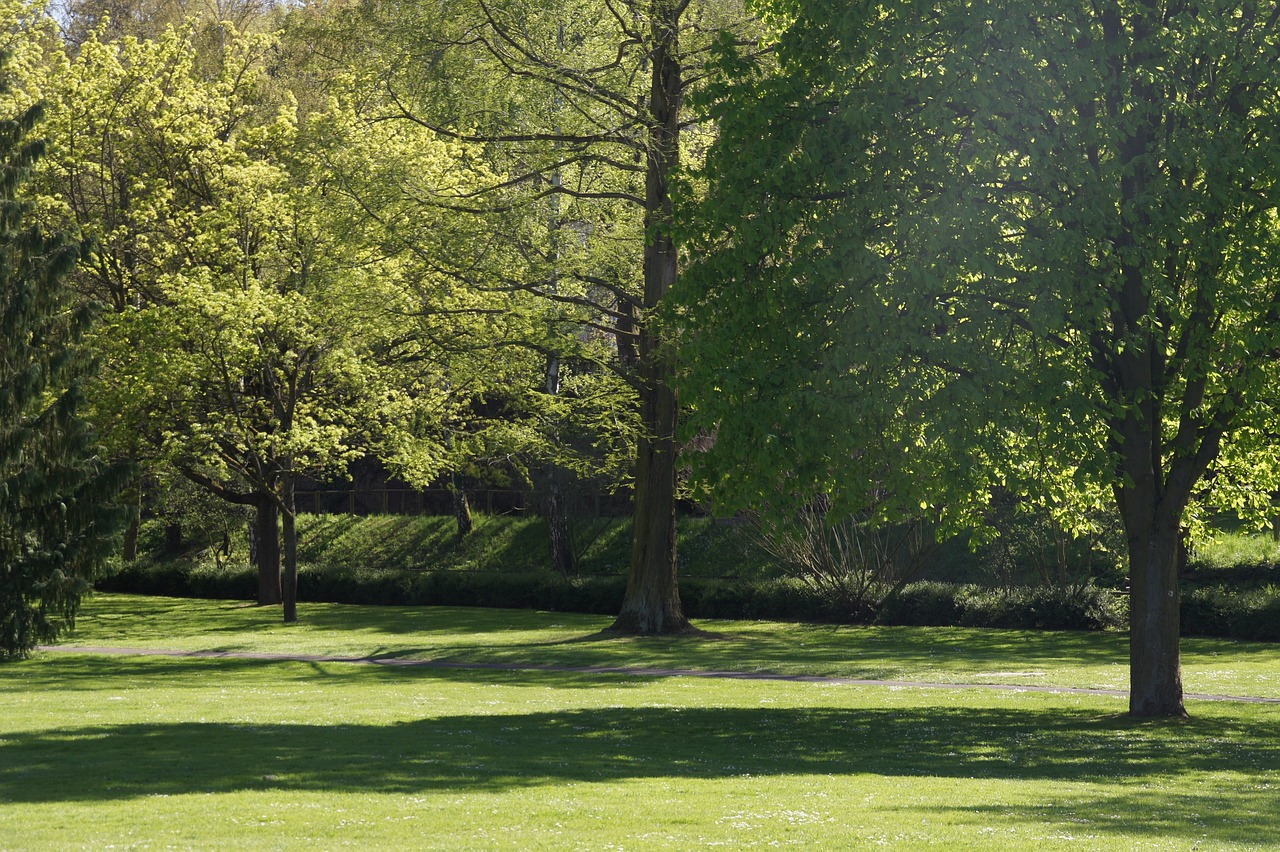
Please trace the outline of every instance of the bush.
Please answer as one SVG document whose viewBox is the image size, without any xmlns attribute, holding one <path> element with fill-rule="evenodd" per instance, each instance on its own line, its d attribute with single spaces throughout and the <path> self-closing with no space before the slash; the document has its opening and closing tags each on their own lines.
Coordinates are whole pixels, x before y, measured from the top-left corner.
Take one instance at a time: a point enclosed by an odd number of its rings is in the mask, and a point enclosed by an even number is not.
<svg viewBox="0 0 1280 852">
<path fill-rule="evenodd" d="M 877 616 L 877 622 L 882 624 L 908 626 L 950 626 L 959 624 L 965 609 L 962 600 L 974 590 L 974 586 L 925 581 L 907 585 L 883 603 Z"/>
<path fill-rule="evenodd" d="M 1088 585 L 1074 588 L 1048 587 L 1023 587 L 1006 590 L 932 582 L 922 582 L 906 586 L 882 606 L 876 621 L 881 624 L 913 626 L 959 626 L 1014 629 L 1083 629 L 1094 630 L 1113 629 L 1123 626 L 1126 614 L 1124 601 L 1107 590 Z"/>
<path fill-rule="evenodd" d="M 929 524 L 919 519 L 892 525 L 873 522 L 865 517 L 831 514 L 831 498 L 825 497 L 786 508 L 777 514 L 769 513 L 752 516 L 750 526 L 757 544 L 789 576 L 801 581 L 819 599 L 828 601 L 833 608 L 858 620 L 868 620 L 893 591 L 918 578 L 927 560 L 938 548 Z"/>
<path fill-rule="evenodd" d="M 686 615 L 693 618 L 756 619 L 830 621 L 842 621 L 837 610 L 802 581 L 795 579 L 782 579 L 747 581 L 715 579 L 690 579 L 681 581 L 680 588 L 681 599 Z"/>
<path fill-rule="evenodd" d="M 627 580 L 619 575 L 563 577 L 545 572 L 445 571 L 326 569 L 308 563 L 300 567 L 299 600 L 370 605 L 453 606 L 536 609 L 614 615 L 620 610 Z M 1007 592 L 968 585 L 922 582 L 909 585 L 887 601 L 874 618 L 877 623 L 898 625 L 995 627 L 1025 629 L 1109 629 L 1123 625 L 1123 601 L 1106 591 L 1089 586 L 1080 589 L 1026 588 Z M 758 619 L 846 623 L 870 622 L 864 611 L 850 612 L 799 579 L 743 580 L 688 578 L 680 584 L 685 613 L 691 618 Z M 256 573 L 247 566 L 214 567 L 169 560 L 137 563 L 98 584 L 103 590 L 174 596 L 252 600 L 256 594 Z M 1260 636 L 1278 620 L 1279 593 L 1258 606 L 1248 629 Z"/>
<path fill-rule="evenodd" d="M 1225 585 L 1185 590 L 1181 603 L 1181 625 L 1183 635 L 1199 635 L 1259 641 L 1280 641 L 1280 587 L 1268 586 L 1260 589 L 1238 590 Z"/>
<path fill-rule="evenodd" d="M 243 565 L 225 566 L 221 568 L 202 564 L 194 566 L 180 559 L 140 560 L 99 581 L 95 586 L 100 590 L 165 596 L 219 599 L 255 599 L 257 591 L 257 574 L 251 567 Z"/>
</svg>

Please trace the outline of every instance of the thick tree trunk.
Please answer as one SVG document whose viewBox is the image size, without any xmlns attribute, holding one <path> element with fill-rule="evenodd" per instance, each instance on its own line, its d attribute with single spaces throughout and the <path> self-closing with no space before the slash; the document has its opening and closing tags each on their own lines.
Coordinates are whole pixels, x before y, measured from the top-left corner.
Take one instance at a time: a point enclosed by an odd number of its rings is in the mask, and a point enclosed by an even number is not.
<svg viewBox="0 0 1280 852">
<path fill-rule="evenodd" d="M 642 435 L 638 445 L 631 562 L 626 592 L 620 614 L 610 630 L 618 633 L 647 634 L 682 632 L 690 628 L 680 603 L 677 581 L 675 508 L 677 402 L 671 384 L 672 360 L 646 319 L 640 331 L 640 399 Z M 671 205 L 668 180 L 679 162 L 679 113 L 683 95 L 677 36 L 682 5 L 672 0 L 654 0 L 651 7 L 652 30 L 650 116 L 645 205 L 644 309 L 651 310 L 659 305 L 677 277 L 677 252 L 670 235 Z"/>
<path fill-rule="evenodd" d="M 1180 529 L 1176 520 L 1164 519 L 1146 524 L 1146 529 L 1129 531 L 1130 570 L 1132 583 L 1130 622 L 1130 715 L 1137 717 L 1185 717 L 1180 660 L 1180 594 L 1178 578 L 1178 556 L 1180 544 Z"/>
<path fill-rule="evenodd" d="M 1161 13 L 1155 3 L 1142 3 L 1127 18 L 1110 6 L 1100 16 L 1105 41 L 1113 52 L 1106 71 L 1112 83 L 1107 100 L 1111 110 L 1125 103 L 1137 105 L 1125 132 L 1118 140 L 1120 217 L 1112 240 L 1119 263 L 1109 335 L 1095 337 L 1094 348 L 1103 367 L 1105 393 L 1121 409 L 1111 427 L 1118 460 L 1116 495 L 1127 535 L 1130 561 L 1130 715 L 1137 717 L 1185 717 L 1180 663 L 1178 559 L 1181 519 L 1193 488 L 1217 452 L 1218 436 L 1208 436 L 1202 423 L 1186 414 L 1200 406 L 1164 396 L 1177 383 L 1170 369 L 1170 345 L 1161 335 L 1160 311 L 1152 300 L 1154 277 L 1169 272 L 1145 260 L 1144 247 L 1159 237 L 1160 225 L 1152 220 L 1150 203 L 1157 159 L 1152 154 L 1165 131 L 1155 79 L 1132 72 L 1158 59 L 1158 48 L 1152 36 Z M 1165 435 L 1172 410 L 1184 412 L 1177 432 Z M 1195 395 L 1196 381 L 1189 376 L 1184 393 Z"/>
<path fill-rule="evenodd" d="M 281 572 L 281 555 L 279 521 L 279 508 L 271 495 L 264 495 L 254 502 L 255 517 L 251 525 L 253 560 L 258 572 L 258 605 L 274 605 L 282 602 Z"/>
<path fill-rule="evenodd" d="M 641 404 L 644 422 L 658 429 L 654 434 L 641 436 L 634 496 L 634 523 L 630 573 L 621 612 L 610 631 L 632 634 L 678 633 L 690 629 L 679 598 L 677 577 L 675 495 L 676 477 L 674 428 L 676 423 L 676 401 L 674 392 L 664 383 L 643 392 Z"/>
<path fill-rule="evenodd" d="M 285 623 L 297 622 L 297 591 L 298 577 L 296 519 L 296 507 L 294 491 L 294 479 L 292 473 L 286 473 L 282 479 L 281 491 L 282 505 L 280 514 L 282 523 L 283 565 L 282 577 L 283 619 Z"/>
</svg>

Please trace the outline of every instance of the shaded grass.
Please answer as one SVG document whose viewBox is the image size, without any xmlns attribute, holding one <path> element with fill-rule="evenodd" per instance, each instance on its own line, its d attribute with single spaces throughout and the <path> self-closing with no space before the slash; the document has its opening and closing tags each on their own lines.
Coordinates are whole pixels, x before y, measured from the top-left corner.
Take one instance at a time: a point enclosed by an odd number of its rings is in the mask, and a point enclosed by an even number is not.
<svg viewBox="0 0 1280 852">
<path fill-rule="evenodd" d="M 1280 833 L 1273 788 L 1280 783 L 1280 708 L 1209 705 L 1188 723 L 1136 723 L 1120 716 L 1122 700 L 1080 696 L 981 693 L 525 673 L 412 671 L 330 664 L 48 655 L 0 668 L 7 713 L 0 717 L 0 845 L 8 848 L 125 845 L 430 848 L 657 848 L 793 844 L 815 848 L 957 843 L 961 848 L 1261 848 Z"/>
<path fill-rule="evenodd" d="M 100 594 L 90 600 L 67 644 L 356 656 L 383 656 L 456 661 L 605 666 L 624 665 L 924 681 L 1001 683 L 1125 689 L 1128 676 L 1128 638 L 1122 634 L 906 627 L 848 627 L 748 621 L 705 621 L 698 624 L 724 638 L 602 639 L 595 636 L 611 619 L 583 615 L 495 609 L 368 607 L 308 603 L 300 608 L 301 624 L 281 625 L 279 610 L 240 603 Z M 1183 639 L 1184 684 L 1189 692 L 1280 698 L 1280 646 L 1215 639 Z"/>
</svg>

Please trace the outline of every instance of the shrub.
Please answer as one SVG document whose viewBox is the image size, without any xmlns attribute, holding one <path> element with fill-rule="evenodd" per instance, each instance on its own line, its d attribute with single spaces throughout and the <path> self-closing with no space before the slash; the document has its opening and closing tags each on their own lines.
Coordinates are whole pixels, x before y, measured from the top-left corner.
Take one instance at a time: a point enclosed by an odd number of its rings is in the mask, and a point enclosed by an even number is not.
<svg viewBox="0 0 1280 852">
<path fill-rule="evenodd" d="M 750 517 L 750 526 L 757 544 L 789 576 L 799 580 L 838 611 L 862 621 L 871 617 L 887 597 L 920 575 L 928 558 L 938 549 L 930 525 L 918 518 L 895 524 L 878 523 L 865 516 L 832 514 L 832 500 L 827 496 Z"/>
<path fill-rule="evenodd" d="M 1280 641 L 1280 587 L 1268 586 L 1260 589 L 1240 590 L 1227 586 L 1214 586 L 1185 590 L 1181 602 L 1181 625 L 1183 635 L 1211 636 L 1260 641 Z"/>
<path fill-rule="evenodd" d="M 880 624 L 911 626 L 949 626 L 959 624 L 965 609 L 962 599 L 974 590 L 974 586 L 925 581 L 907 585 L 885 601 L 878 612 L 876 620 Z"/>
<path fill-rule="evenodd" d="M 973 585 L 961 585 L 932 582 L 922 582 L 906 586 L 882 606 L 877 618 L 877 623 L 912 626 L 960 626 L 1015 629 L 1114 629 L 1123 625 L 1126 613 L 1123 601 L 1107 590 L 1088 585 L 1073 588 L 1051 587 L 1022 587 L 1006 590 L 989 589 Z"/>
</svg>

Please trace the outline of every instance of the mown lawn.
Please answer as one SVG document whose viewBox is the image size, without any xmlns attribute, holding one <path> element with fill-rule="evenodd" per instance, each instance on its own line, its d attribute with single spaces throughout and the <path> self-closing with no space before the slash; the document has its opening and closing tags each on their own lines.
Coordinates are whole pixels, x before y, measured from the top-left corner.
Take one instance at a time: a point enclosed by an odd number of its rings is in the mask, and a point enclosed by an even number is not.
<svg viewBox="0 0 1280 852">
<path fill-rule="evenodd" d="M 0 669 L 0 848 L 228 848 L 646 849 L 777 846 L 1131 849 L 1264 848 L 1280 837 L 1280 706 L 1198 701 L 1191 722 L 1135 723 L 1123 717 L 1124 699 L 1094 696 L 535 672 L 448 671 L 351 665 L 46 653 Z M 298 627 L 277 627 L 272 612 L 235 604 L 101 596 L 90 603 L 72 644 L 411 655 L 436 658 L 657 664 L 706 669 L 748 667 L 923 678 L 1045 669 L 1042 681 L 1104 687 L 1124 643 L 1113 636 L 913 630 L 875 631 L 734 623 L 708 624 L 729 639 L 648 643 L 583 641 L 602 620 L 522 612 L 305 607 Z M 1268 682 L 1261 673 L 1280 670 L 1272 647 L 1214 643 L 1190 650 L 1203 676 L 1240 689 Z"/>
<path fill-rule="evenodd" d="M 953 628 L 865 627 L 746 621 L 700 621 L 697 625 L 719 636 L 713 639 L 620 640 L 595 637 L 612 619 L 597 616 L 498 609 L 363 607 L 328 604 L 300 604 L 300 624 L 283 626 L 279 608 L 262 608 L 235 601 L 212 601 L 101 594 L 93 599 L 65 644 L 196 650 L 253 651 L 486 662 L 616 666 L 625 665 L 923 681 L 996 683 L 1105 688 L 1127 688 L 1128 636 L 1118 633 L 1014 631 Z M 1217 639 L 1183 639 L 1184 682 L 1187 692 L 1280 698 L 1280 645 Z"/>
</svg>

